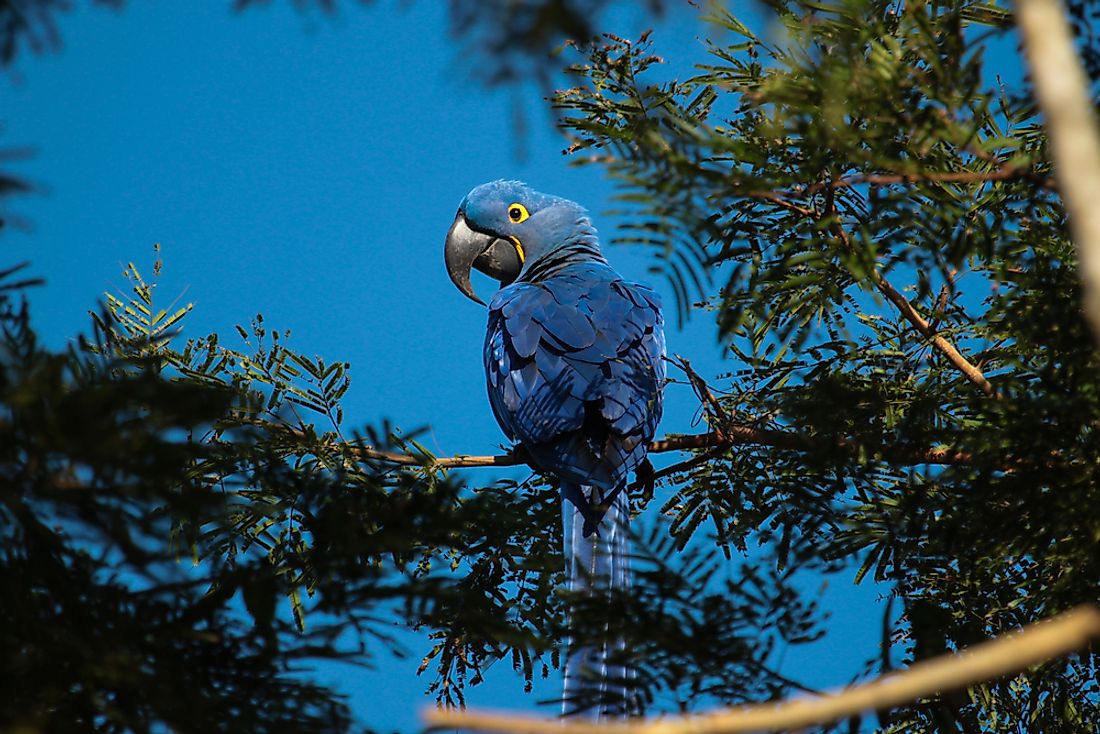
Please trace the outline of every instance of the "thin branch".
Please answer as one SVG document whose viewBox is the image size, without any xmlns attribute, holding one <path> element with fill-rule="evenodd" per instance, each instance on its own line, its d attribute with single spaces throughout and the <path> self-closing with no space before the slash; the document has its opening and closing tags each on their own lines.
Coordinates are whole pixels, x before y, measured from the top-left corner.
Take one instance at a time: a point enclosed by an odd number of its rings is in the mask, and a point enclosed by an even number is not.
<svg viewBox="0 0 1100 734">
<path fill-rule="evenodd" d="M 908 321 L 969 380 L 990 397 L 1000 397 L 996 391 L 980 369 L 963 356 L 953 344 L 941 335 L 937 331 L 912 305 L 907 298 L 894 288 L 877 267 L 871 270 L 872 281 L 881 294 L 895 306 L 904 318 Z M 853 246 L 848 234 L 841 224 L 836 210 L 831 213 L 832 217 L 831 228 L 834 234 L 848 250 L 852 250 Z"/>
<path fill-rule="evenodd" d="M 1085 648 L 1092 641 L 1100 639 L 1100 613 L 1095 606 L 1086 605 L 974 646 L 966 650 L 917 663 L 902 672 L 893 672 L 862 685 L 854 686 L 827 695 L 796 698 L 776 703 L 741 706 L 700 715 L 598 724 L 581 720 L 567 721 L 555 718 L 436 709 L 424 711 L 423 718 L 428 727 L 514 734 L 730 734 L 795 730 L 831 723 L 869 710 L 883 710 L 1017 673 Z"/>
<path fill-rule="evenodd" d="M 1045 189 L 1055 189 L 1055 181 L 1048 177 L 1039 177 L 1027 166 L 1006 164 L 995 170 L 979 172 L 968 171 L 859 174 L 816 183 L 799 192 L 802 195 L 817 193 L 824 190 L 833 190 L 863 184 L 878 186 L 927 182 L 946 183 L 974 183 L 999 182 L 1023 179 L 1031 179 Z"/>
<path fill-rule="evenodd" d="M 628 488 L 628 493 L 633 494 L 637 489 L 646 484 L 650 485 L 663 478 L 679 473 L 684 472 L 705 464 L 721 454 L 723 446 L 716 446 L 707 451 L 695 455 L 687 459 L 652 472 L 645 477 L 641 477 Z"/>
<path fill-rule="evenodd" d="M 711 448 L 727 448 L 738 445 L 756 445 L 801 451 L 837 449 L 856 456 L 862 452 L 879 453 L 885 458 L 905 464 L 933 464 L 950 465 L 972 463 L 973 457 L 969 453 L 948 448 L 869 447 L 847 438 L 829 439 L 825 437 L 814 437 L 783 430 L 761 429 L 746 425 L 723 426 L 721 433 L 714 431 L 701 434 L 673 435 L 651 442 L 649 450 L 650 454 Z M 351 443 L 343 445 L 348 452 L 361 458 L 405 466 L 425 466 L 441 469 L 498 466 L 515 466 L 530 463 L 527 454 L 518 447 L 510 453 L 502 455 L 458 455 L 447 457 L 435 457 L 380 450 Z"/>
<path fill-rule="evenodd" d="M 928 321 L 915 310 L 910 302 L 888 282 L 877 268 L 872 271 L 872 276 L 876 286 L 882 294 L 896 306 L 901 314 L 939 351 L 969 380 L 990 397 L 998 397 L 998 393 L 979 368 L 962 355 L 954 345 L 940 334 Z"/>
<path fill-rule="evenodd" d="M 689 361 L 685 358 L 678 355 L 672 359 L 665 358 L 683 371 L 688 378 L 698 398 L 713 411 L 716 430 L 721 433 L 722 427 L 731 423 L 730 418 L 724 408 L 714 396 L 707 383 L 691 366 Z"/>
<path fill-rule="evenodd" d="M 1084 296 L 1085 316 L 1100 339 L 1100 208 L 1095 203 L 1100 187 L 1100 142 L 1092 100 L 1086 76 L 1074 48 L 1071 29 L 1064 8 L 1059 0 L 1018 0 L 1016 16 L 1034 81 L 1035 93 L 1044 117 L 1050 143 L 1050 147 L 1071 232 L 1077 246 Z"/>
<path fill-rule="evenodd" d="M 833 195 L 835 189 L 862 183 L 877 185 L 922 181 L 955 182 L 1003 181 L 1030 175 L 1030 169 L 1023 167 L 1006 165 L 996 171 L 979 173 L 973 172 L 918 173 L 908 174 L 863 174 L 814 184 L 799 192 L 761 192 L 741 191 L 741 195 L 766 200 L 818 222 L 825 217 L 831 217 L 830 230 L 849 251 L 853 246 L 849 236 L 841 224 Z M 936 328 L 915 310 L 910 302 L 890 284 L 878 269 L 871 270 L 871 277 L 875 286 L 922 335 L 974 384 L 990 397 L 1000 397 L 980 369 L 964 357 L 953 344 L 937 332 Z M 827 198 L 823 212 L 805 208 L 787 200 L 787 196 L 812 194 L 824 190 Z M 1097 268 L 1097 283 L 1100 290 L 1100 267 Z M 1096 258 L 1100 264 L 1100 253 Z"/>
<path fill-rule="evenodd" d="M 928 182 L 966 184 L 1020 180 L 1027 179 L 1044 189 L 1053 190 L 1057 188 L 1055 178 L 1036 174 L 1030 166 L 1006 164 L 992 171 L 921 171 L 897 173 L 875 173 L 844 176 L 786 190 L 765 191 L 735 190 L 738 195 L 770 201 L 783 208 L 809 218 L 818 219 L 818 214 L 813 210 L 792 202 L 791 197 L 803 197 L 823 192 L 829 195 L 836 190 L 864 184 L 875 186 L 924 183 Z M 985 154 L 982 159 L 995 162 L 994 158 Z M 825 210 L 831 210 L 831 204 L 827 202 Z M 971 154 L 978 155 L 978 151 L 970 149 Z"/>
<path fill-rule="evenodd" d="M 790 211 L 796 212 L 802 216 L 816 219 L 817 215 L 813 210 L 797 205 L 785 198 L 786 194 L 775 192 L 750 192 L 746 194 L 753 198 L 757 198 L 769 201 L 777 205 Z"/>
<path fill-rule="evenodd" d="M 345 448 L 351 453 L 365 459 L 378 460 L 392 464 L 404 466 L 426 466 L 441 469 L 498 466 L 505 467 L 526 464 L 527 460 L 519 448 L 505 455 L 465 455 L 461 454 L 448 457 L 434 457 L 427 455 L 416 455 L 380 450 L 370 447 L 348 443 Z"/>
</svg>

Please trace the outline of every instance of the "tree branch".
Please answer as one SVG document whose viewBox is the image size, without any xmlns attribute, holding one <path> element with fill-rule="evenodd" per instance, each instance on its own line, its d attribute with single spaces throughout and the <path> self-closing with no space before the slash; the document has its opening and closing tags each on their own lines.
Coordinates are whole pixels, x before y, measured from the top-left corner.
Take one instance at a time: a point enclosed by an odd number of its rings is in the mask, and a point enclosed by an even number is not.
<svg viewBox="0 0 1100 734">
<path fill-rule="evenodd" d="M 1087 79 L 1075 51 L 1066 12 L 1059 0 L 1018 0 L 1016 17 L 1033 77 L 1036 96 L 1044 116 L 1054 163 L 1070 229 L 1077 246 L 1084 296 L 1085 314 L 1096 335 L 1100 339 L 1100 208 L 1095 203 L 1100 187 L 1100 140 Z"/>
<path fill-rule="evenodd" d="M 893 173 L 859 174 L 812 184 L 798 194 L 805 195 L 863 184 L 878 186 L 927 182 L 950 183 L 979 183 L 1031 179 L 1044 189 L 1056 188 L 1053 178 L 1037 176 L 1028 166 L 1006 164 L 995 170 L 978 172 L 971 171 Z"/>
<path fill-rule="evenodd" d="M 870 174 L 838 179 L 809 186 L 801 195 L 825 191 L 827 199 L 823 213 L 797 205 L 786 199 L 784 192 L 740 192 L 746 196 L 763 199 L 818 222 L 824 217 L 832 217 L 830 229 L 849 252 L 853 250 L 851 239 L 841 224 L 833 195 L 835 189 L 860 183 L 883 184 L 925 180 L 958 182 L 1007 180 L 1028 173 L 1026 168 L 1007 165 L 996 171 L 987 173 L 958 172 L 906 174 Z M 1000 396 L 979 368 L 965 358 L 953 344 L 937 332 L 936 328 L 917 312 L 910 302 L 886 280 L 877 267 L 871 270 L 871 277 L 875 286 L 921 334 L 961 372 L 987 395 L 996 398 Z M 1100 269 L 1097 270 L 1097 284 L 1100 289 Z M 1100 264 L 1100 252 L 1096 257 Z"/>
<path fill-rule="evenodd" d="M 378 460 L 395 465 L 408 466 L 428 466 L 440 469 L 497 466 L 505 467 L 525 464 L 527 461 L 519 447 L 505 455 L 456 455 L 448 457 L 434 457 L 426 455 L 416 455 L 380 450 L 350 443 L 345 445 L 349 452 L 365 459 Z"/>
<path fill-rule="evenodd" d="M 764 191 L 737 191 L 740 195 L 769 201 L 783 208 L 816 220 L 818 216 L 815 210 L 790 202 L 790 197 L 801 197 L 864 184 L 879 186 L 928 182 L 965 184 L 972 183 L 1000 182 L 1029 179 L 1043 189 L 1052 190 L 1058 187 L 1054 178 L 1037 174 L 1029 166 L 1006 164 L 992 171 L 919 171 L 915 172 L 858 174 L 831 179 L 788 190 Z M 996 160 L 986 156 L 978 156 L 989 161 Z M 978 155 L 976 150 L 971 153 Z"/>
<path fill-rule="evenodd" d="M 749 192 L 747 195 L 753 198 L 763 199 L 771 202 L 783 208 L 805 217 L 816 219 L 818 215 L 813 210 L 797 205 L 785 198 L 785 194 L 777 192 Z"/>
<path fill-rule="evenodd" d="M 814 437 L 783 430 L 761 429 L 746 425 L 723 426 L 721 432 L 713 431 L 701 434 L 673 435 L 651 442 L 649 454 L 710 448 L 727 448 L 738 445 L 758 445 L 798 451 L 807 451 L 821 449 L 837 449 L 856 456 L 862 451 L 881 454 L 885 458 L 904 464 L 934 464 L 949 465 L 970 463 L 973 459 L 971 454 L 949 448 L 869 447 L 847 438 Z M 529 463 L 529 458 L 520 446 L 505 455 L 458 455 L 447 457 L 434 457 L 379 450 L 366 446 L 349 443 L 344 445 L 349 453 L 365 459 L 405 466 L 425 466 L 441 469 L 498 466 L 515 466 Z M 661 476 L 667 475 L 662 469 Z"/>
<path fill-rule="evenodd" d="M 826 695 L 805 697 L 774 703 L 741 706 L 699 715 L 600 724 L 577 720 L 438 709 L 428 710 L 422 715 L 427 727 L 518 734 L 730 734 L 795 730 L 831 723 L 868 710 L 883 710 L 1010 675 L 1075 652 L 1100 638 L 1100 612 L 1093 605 L 1087 605 L 976 645 L 961 652 L 919 662 L 904 671 L 890 673 L 862 685 L 854 686 Z"/>
<path fill-rule="evenodd" d="M 899 311 L 939 351 L 974 384 L 990 397 L 999 397 L 996 391 L 980 369 L 963 356 L 955 346 L 941 335 L 937 331 L 928 321 L 915 310 L 910 302 L 887 281 L 877 268 L 872 271 L 872 278 L 880 292 L 897 307 Z"/>
<path fill-rule="evenodd" d="M 980 369 L 964 357 L 954 345 L 940 334 L 912 305 L 902 294 L 893 287 L 877 267 L 871 269 L 872 281 L 881 294 L 895 306 L 904 318 L 908 321 L 969 380 L 990 397 L 1000 397 L 996 391 Z M 853 248 L 850 238 L 840 222 L 839 215 L 834 208 L 831 228 L 834 234 L 850 252 Z"/>
</svg>

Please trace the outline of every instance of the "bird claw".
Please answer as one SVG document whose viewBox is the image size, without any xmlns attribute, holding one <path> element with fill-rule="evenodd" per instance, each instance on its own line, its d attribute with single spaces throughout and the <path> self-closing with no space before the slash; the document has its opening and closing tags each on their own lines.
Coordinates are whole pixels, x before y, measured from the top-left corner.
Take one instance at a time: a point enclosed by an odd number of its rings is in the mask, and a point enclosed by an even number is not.
<svg viewBox="0 0 1100 734">
<path fill-rule="evenodd" d="M 635 470 L 635 480 L 629 487 L 628 492 L 631 494 L 640 489 L 641 491 L 641 503 L 643 506 L 653 499 L 654 495 L 655 482 L 654 477 L 655 473 L 655 469 L 648 457 L 645 457 Z"/>
<path fill-rule="evenodd" d="M 529 451 L 522 444 L 517 444 L 511 448 L 508 454 L 511 459 L 518 465 L 522 464 L 527 466 L 533 471 L 540 474 L 542 470 L 534 463 L 534 460 Z"/>
</svg>

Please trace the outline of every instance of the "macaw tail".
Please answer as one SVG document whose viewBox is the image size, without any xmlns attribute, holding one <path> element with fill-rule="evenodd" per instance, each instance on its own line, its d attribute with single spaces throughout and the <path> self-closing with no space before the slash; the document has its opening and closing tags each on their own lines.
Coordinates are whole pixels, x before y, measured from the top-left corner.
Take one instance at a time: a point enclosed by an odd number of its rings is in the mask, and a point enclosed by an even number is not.
<svg viewBox="0 0 1100 734">
<path fill-rule="evenodd" d="M 611 590 L 627 590 L 630 585 L 629 552 L 629 508 L 625 487 L 606 494 L 612 498 L 605 511 L 599 505 L 600 489 L 563 483 L 565 552 L 569 590 L 573 592 L 587 592 L 593 595 L 608 595 Z M 595 719 L 624 717 L 631 712 L 630 682 L 631 672 L 621 663 L 610 663 L 609 658 L 620 658 L 625 649 L 625 641 L 618 637 L 595 646 L 575 646 L 570 640 L 564 673 L 563 714 L 585 714 Z"/>
</svg>

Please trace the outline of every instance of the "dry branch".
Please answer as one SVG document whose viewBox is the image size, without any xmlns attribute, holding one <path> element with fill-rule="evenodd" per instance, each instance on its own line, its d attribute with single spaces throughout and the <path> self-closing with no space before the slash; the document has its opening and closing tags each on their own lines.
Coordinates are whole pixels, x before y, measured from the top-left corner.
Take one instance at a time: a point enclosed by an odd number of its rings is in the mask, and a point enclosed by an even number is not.
<svg viewBox="0 0 1100 734">
<path fill-rule="evenodd" d="M 804 217 L 813 218 L 817 218 L 816 212 L 810 209 L 795 204 L 787 199 L 784 195 L 774 192 L 750 192 L 748 196 L 769 201 L 783 208 L 796 213 Z"/>
<path fill-rule="evenodd" d="M 988 396 L 997 397 L 996 391 L 980 369 L 963 356 L 953 344 L 937 332 L 936 328 L 917 312 L 910 302 L 888 282 L 879 270 L 875 269 L 872 274 L 876 286 L 882 294 L 896 306 L 901 314 L 939 351 L 969 380 L 978 387 Z"/>
<path fill-rule="evenodd" d="M 1071 31 L 1065 9 L 1059 0 L 1018 0 L 1016 17 L 1032 73 L 1036 96 L 1045 119 L 1053 160 L 1072 235 L 1077 247 L 1084 293 L 1085 313 L 1096 335 L 1100 338 L 1100 208 L 1095 203 L 1100 188 L 1100 140 L 1086 76 L 1074 49 Z"/>
<path fill-rule="evenodd" d="M 1017 673 L 1080 650 L 1100 637 L 1100 612 L 1090 604 L 974 646 L 961 652 L 914 664 L 905 671 L 891 673 L 867 683 L 825 695 L 793 699 L 775 703 L 741 706 L 702 715 L 618 722 L 603 724 L 528 716 L 435 709 L 425 712 L 424 719 L 428 727 L 515 734 L 729 734 L 791 730 L 834 722 L 866 711 L 887 709 Z"/>
</svg>

